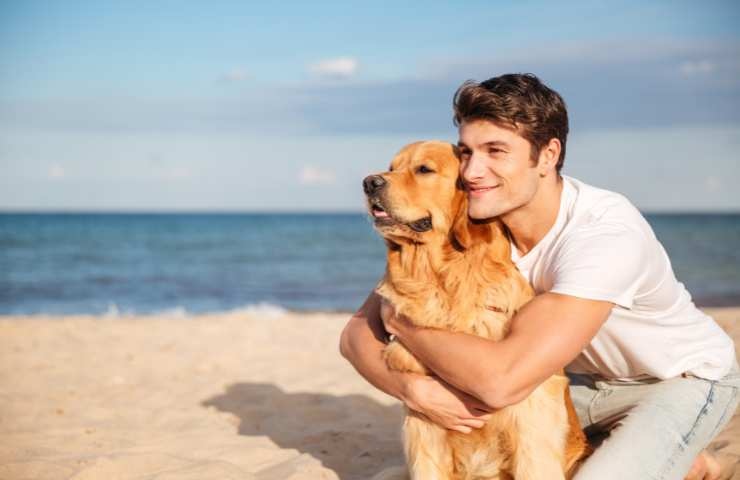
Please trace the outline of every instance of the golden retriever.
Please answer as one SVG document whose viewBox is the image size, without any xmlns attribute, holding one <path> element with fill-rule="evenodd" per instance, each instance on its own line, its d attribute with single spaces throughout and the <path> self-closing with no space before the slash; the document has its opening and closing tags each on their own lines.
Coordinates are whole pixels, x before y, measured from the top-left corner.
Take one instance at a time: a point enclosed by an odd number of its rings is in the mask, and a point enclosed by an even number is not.
<svg viewBox="0 0 740 480">
<path fill-rule="evenodd" d="M 406 315 L 415 325 L 477 335 L 495 340 L 506 337 L 511 316 L 533 296 L 533 291 L 510 259 L 510 242 L 500 221 L 472 222 L 467 215 L 467 197 L 459 181 L 459 162 L 454 145 L 436 140 L 406 145 L 393 160 L 389 171 L 365 178 L 364 188 L 375 228 L 384 238 L 388 246 L 386 274 L 375 290 L 394 305 L 396 313 Z M 569 396 L 567 377 L 561 374 L 552 376 L 539 386 L 523 401 L 496 411 L 484 427 L 465 434 L 442 428 L 414 411 L 408 410 L 404 423 L 404 444 L 409 472 L 414 480 L 482 479 L 551 480 L 567 478 L 579 458 L 587 454 L 588 446 Z M 391 340 L 383 352 L 389 369 L 422 374 L 431 374 L 399 341 Z"/>
</svg>

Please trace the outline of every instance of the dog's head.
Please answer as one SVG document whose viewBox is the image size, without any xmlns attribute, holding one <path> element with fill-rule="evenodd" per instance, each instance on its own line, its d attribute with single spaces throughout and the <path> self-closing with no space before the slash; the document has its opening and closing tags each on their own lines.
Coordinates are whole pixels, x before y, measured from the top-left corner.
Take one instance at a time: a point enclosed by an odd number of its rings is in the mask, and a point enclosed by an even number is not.
<svg viewBox="0 0 740 480">
<path fill-rule="evenodd" d="M 467 215 L 467 198 L 459 179 L 459 160 L 457 148 L 451 144 L 439 141 L 426 141 L 410 144 L 402 148 L 392 161 L 389 171 L 369 176 L 363 180 L 363 187 L 367 198 L 369 213 L 373 218 L 375 227 L 383 237 L 395 243 L 427 243 L 438 241 L 450 240 L 462 248 L 467 248 L 474 233 Z"/>
</svg>

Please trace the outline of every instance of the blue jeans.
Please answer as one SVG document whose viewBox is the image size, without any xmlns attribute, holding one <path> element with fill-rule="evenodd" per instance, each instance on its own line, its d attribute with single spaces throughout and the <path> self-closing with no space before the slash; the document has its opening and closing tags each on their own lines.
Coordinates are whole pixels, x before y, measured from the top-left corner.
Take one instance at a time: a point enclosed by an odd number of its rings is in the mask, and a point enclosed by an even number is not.
<svg viewBox="0 0 740 480">
<path fill-rule="evenodd" d="M 570 391 L 581 425 L 597 450 L 581 465 L 573 480 L 659 480 L 683 480 L 695 458 L 722 429 L 733 416 L 738 404 L 738 391 L 740 387 L 740 372 L 736 363 L 730 373 L 720 380 L 714 381 L 692 376 L 685 376 L 664 380 L 654 379 L 636 382 L 620 382 L 598 379 L 588 375 L 568 374 L 571 381 Z"/>
</svg>

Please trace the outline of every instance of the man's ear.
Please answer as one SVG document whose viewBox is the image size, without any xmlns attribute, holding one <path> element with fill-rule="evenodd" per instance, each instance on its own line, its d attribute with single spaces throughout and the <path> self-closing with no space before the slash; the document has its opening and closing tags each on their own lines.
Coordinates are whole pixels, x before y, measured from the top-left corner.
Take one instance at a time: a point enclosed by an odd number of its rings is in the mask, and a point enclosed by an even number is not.
<svg viewBox="0 0 740 480">
<path fill-rule="evenodd" d="M 538 158 L 537 166 L 539 175 L 541 177 L 545 177 L 551 171 L 555 171 L 562 147 L 560 141 L 556 138 L 551 138 L 547 145 L 543 147 Z"/>
</svg>

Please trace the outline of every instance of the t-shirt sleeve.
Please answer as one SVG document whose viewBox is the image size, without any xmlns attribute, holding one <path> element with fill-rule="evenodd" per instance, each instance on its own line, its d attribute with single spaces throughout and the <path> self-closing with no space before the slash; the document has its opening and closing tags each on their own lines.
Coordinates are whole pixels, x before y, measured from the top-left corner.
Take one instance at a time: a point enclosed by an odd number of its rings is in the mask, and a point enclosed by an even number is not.
<svg viewBox="0 0 740 480">
<path fill-rule="evenodd" d="M 555 258 L 553 268 L 553 285 L 550 292 L 575 296 L 588 299 L 609 301 L 626 308 L 632 308 L 635 295 L 644 279 L 648 261 L 647 254 L 648 245 L 641 231 L 628 228 L 622 225 L 602 224 L 584 226 L 573 232 L 564 240 Z"/>
</svg>

